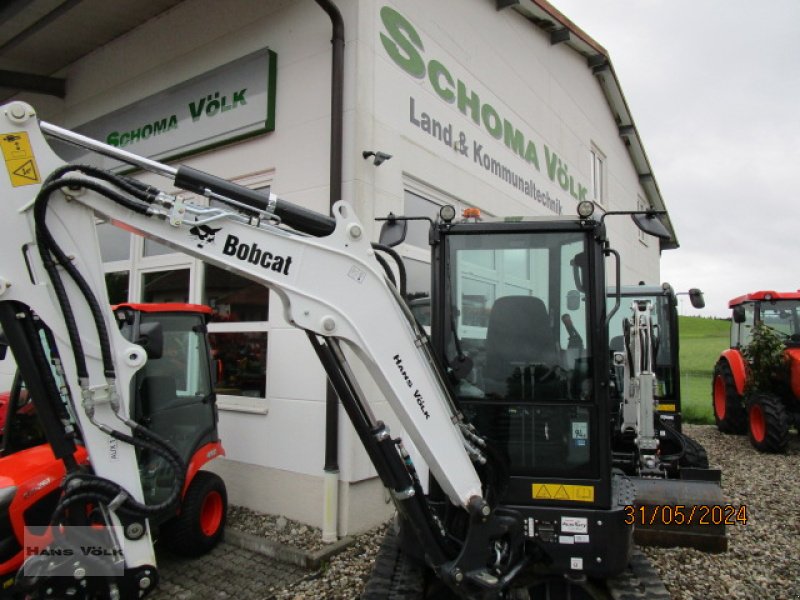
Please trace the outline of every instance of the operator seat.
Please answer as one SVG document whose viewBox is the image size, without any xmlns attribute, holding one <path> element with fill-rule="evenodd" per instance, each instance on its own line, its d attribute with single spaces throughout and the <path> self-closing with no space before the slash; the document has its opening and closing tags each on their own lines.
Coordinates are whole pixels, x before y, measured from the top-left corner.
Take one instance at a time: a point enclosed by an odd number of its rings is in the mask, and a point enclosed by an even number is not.
<svg viewBox="0 0 800 600">
<path fill-rule="evenodd" d="M 568 450 L 563 414 L 557 407 L 537 404 L 563 401 L 567 398 L 566 381 L 560 369 L 560 353 L 556 336 L 544 302 L 540 298 L 529 296 L 506 296 L 498 299 L 491 309 L 487 331 L 484 388 L 488 399 L 502 402 L 488 402 L 484 405 L 478 426 L 515 468 L 527 468 L 549 464 L 565 464 Z"/>
<path fill-rule="evenodd" d="M 548 313 L 544 303 L 540 298 L 532 296 L 505 296 L 497 299 L 491 309 L 487 330 L 486 349 L 486 360 L 483 372 L 486 393 L 496 393 L 506 397 L 524 395 L 522 378 L 536 376 L 529 369 L 551 369 L 560 365 L 558 348 Z M 526 368 L 530 374 L 526 375 Z"/>
</svg>

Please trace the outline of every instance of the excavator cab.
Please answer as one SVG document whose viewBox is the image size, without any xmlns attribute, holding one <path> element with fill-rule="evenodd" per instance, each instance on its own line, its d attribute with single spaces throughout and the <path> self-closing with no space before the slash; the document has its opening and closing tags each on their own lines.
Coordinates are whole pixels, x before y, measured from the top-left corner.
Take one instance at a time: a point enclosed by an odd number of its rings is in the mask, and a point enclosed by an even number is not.
<svg viewBox="0 0 800 600">
<path fill-rule="evenodd" d="M 609 343 L 613 362 L 613 353 L 624 351 L 624 341 L 623 320 L 629 316 L 631 303 L 635 301 L 648 301 L 652 307 L 651 315 L 654 333 L 654 360 L 655 364 L 657 409 L 662 420 L 679 432 L 682 428 L 680 367 L 679 356 L 678 309 L 679 300 L 677 295 L 688 295 L 692 306 L 699 309 L 705 306 L 702 292 L 695 287 L 686 292 L 677 292 L 667 283 L 658 286 L 641 284 L 634 286 L 624 286 L 620 288 L 621 309 L 614 313 L 609 323 Z M 617 395 L 621 396 L 621 379 L 618 372 L 612 371 Z M 608 288 L 608 302 L 609 308 L 614 304 L 616 289 Z"/>
<path fill-rule="evenodd" d="M 624 507 L 633 503 L 629 482 L 612 471 L 608 422 L 609 396 L 606 377 L 609 368 L 604 277 L 604 228 L 598 221 L 566 218 L 516 222 L 438 222 L 433 249 L 432 340 L 436 354 L 448 369 L 459 408 L 487 441 L 495 458 L 494 501 L 523 513 L 527 542 L 546 558 L 539 563 L 539 569 L 604 578 L 618 574 L 626 567 L 631 550 L 631 528 L 625 524 Z"/>
</svg>

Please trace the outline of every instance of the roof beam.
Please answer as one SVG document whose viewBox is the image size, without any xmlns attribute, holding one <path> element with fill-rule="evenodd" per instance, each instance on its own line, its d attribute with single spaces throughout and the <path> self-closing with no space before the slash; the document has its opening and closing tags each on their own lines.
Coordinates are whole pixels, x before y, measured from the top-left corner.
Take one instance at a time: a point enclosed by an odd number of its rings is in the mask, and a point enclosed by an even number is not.
<svg viewBox="0 0 800 600">
<path fill-rule="evenodd" d="M 22 91 L 34 92 L 64 98 L 66 94 L 66 80 L 62 78 L 58 78 L 6 70 L 0 70 L 0 87 L 9 88 Z"/>
<path fill-rule="evenodd" d="M 570 31 L 567 27 L 556 29 L 550 32 L 550 41 L 551 45 L 556 45 L 556 44 L 569 41 L 571 38 Z"/>
<path fill-rule="evenodd" d="M 31 25 L 10 39 L 0 46 L 0 51 L 6 50 L 15 46 L 21 42 L 27 39 L 32 35 L 40 31 L 77 5 L 83 0 L 66 0 L 47 13 Z"/>
<path fill-rule="evenodd" d="M 520 4 L 520 0 L 496 0 L 496 9 L 499 11 L 512 6 Z"/>
</svg>

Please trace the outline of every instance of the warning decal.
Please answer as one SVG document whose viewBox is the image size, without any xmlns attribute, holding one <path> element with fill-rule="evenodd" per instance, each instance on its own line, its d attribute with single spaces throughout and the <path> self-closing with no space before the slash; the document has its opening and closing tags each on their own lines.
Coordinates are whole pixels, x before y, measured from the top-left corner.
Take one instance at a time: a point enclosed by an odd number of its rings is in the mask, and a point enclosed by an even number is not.
<svg viewBox="0 0 800 600">
<path fill-rule="evenodd" d="M 594 486 L 588 485 L 576 485 L 552 483 L 532 483 L 532 499 L 561 501 L 562 500 L 578 502 L 594 502 Z"/>
<path fill-rule="evenodd" d="M 12 186 L 16 187 L 40 183 L 40 177 L 27 132 L 19 132 L 0 135 L 0 146 Z"/>
</svg>

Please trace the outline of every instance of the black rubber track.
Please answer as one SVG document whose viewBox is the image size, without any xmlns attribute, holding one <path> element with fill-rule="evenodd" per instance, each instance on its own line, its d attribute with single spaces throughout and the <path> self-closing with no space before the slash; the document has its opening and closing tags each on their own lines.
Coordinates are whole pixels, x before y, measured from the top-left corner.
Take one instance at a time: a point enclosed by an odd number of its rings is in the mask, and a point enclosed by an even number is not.
<svg viewBox="0 0 800 600">
<path fill-rule="evenodd" d="M 747 414 L 744 405 L 742 396 L 738 393 L 730 366 L 726 359 L 720 359 L 715 366 L 712 382 L 712 408 L 714 412 L 715 420 L 719 431 L 729 434 L 744 434 L 747 430 Z M 718 377 L 723 381 L 725 390 L 726 407 L 724 419 L 720 419 L 714 404 L 714 389 Z"/>
<path fill-rule="evenodd" d="M 361 600 L 419 600 L 424 598 L 425 579 L 423 567 L 414 563 L 401 551 L 396 523 L 389 527 L 377 554 L 372 572 L 361 596 Z"/>
<path fill-rule="evenodd" d="M 789 418 L 781 398 L 772 394 L 764 393 L 757 393 L 750 398 L 748 404 L 750 411 L 754 405 L 760 406 L 763 414 L 765 426 L 765 435 L 763 441 L 756 440 L 752 431 L 752 427 L 748 425 L 748 434 L 752 445 L 761 452 L 772 453 L 784 453 L 788 444 Z"/>
</svg>

